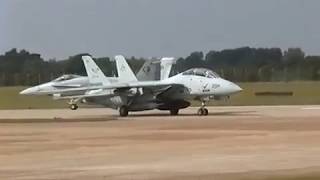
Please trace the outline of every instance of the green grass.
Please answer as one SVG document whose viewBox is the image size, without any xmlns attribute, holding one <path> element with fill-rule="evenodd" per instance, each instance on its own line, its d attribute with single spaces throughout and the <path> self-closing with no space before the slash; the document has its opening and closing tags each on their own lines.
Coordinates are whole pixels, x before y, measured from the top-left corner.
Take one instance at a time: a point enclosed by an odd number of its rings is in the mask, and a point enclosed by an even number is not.
<svg viewBox="0 0 320 180">
<path fill-rule="evenodd" d="M 58 108 L 63 108 L 68 107 L 66 101 L 56 101 L 51 98 L 53 97 L 45 96 L 27 96 L 19 95 L 19 92 L 24 89 L 26 88 L 24 87 L 1 87 L 0 90 L 0 109 L 27 109 Z"/>
<path fill-rule="evenodd" d="M 244 90 L 238 94 L 231 96 L 230 100 L 226 101 L 214 102 L 210 104 L 214 105 L 304 105 L 306 104 L 311 105 L 316 104 L 320 104 L 320 82 L 313 82 L 307 81 L 309 82 L 270 82 L 248 83 L 238 83 Z M 255 92 L 266 92 L 264 91 L 279 92 L 293 92 L 293 96 L 255 96 Z"/>
<path fill-rule="evenodd" d="M 232 96 L 230 100 L 226 101 L 219 101 L 211 102 L 210 105 L 300 105 L 307 104 L 311 105 L 316 104 L 320 104 L 320 82 L 309 82 L 277 82 L 243 83 L 238 84 L 245 90 L 237 95 Z M 0 109 L 26 109 L 49 108 L 64 108 L 68 107 L 66 101 L 58 101 L 52 100 L 52 97 L 46 96 L 25 96 L 19 95 L 20 91 L 26 87 L 0 87 Z M 255 92 L 261 92 L 264 91 L 293 91 L 293 96 L 255 96 Z M 199 104 L 198 102 L 194 102 L 195 105 Z"/>
</svg>

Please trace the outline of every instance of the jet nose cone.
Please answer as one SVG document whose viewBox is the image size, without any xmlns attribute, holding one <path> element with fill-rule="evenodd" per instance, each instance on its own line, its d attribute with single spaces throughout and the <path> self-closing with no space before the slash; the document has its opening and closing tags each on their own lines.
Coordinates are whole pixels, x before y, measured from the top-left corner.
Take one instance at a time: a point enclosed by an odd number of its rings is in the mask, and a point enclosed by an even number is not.
<svg viewBox="0 0 320 180">
<path fill-rule="evenodd" d="M 29 93 L 29 89 L 30 88 L 26 89 L 20 92 L 19 94 L 22 95 L 28 95 Z"/>
<path fill-rule="evenodd" d="M 21 95 L 31 95 L 36 92 L 34 88 L 28 88 L 24 90 L 19 93 Z"/>
<path fill-rule="evenodd" d="M 243 90 L 240 86 L 236 85 L 235 90 L 238 92 L 244 91 Z"/>
<path fill-rule="evenodd" d="M 239 86 L 237 84 L 231 83 L 230 86 L 231 84 L 230 91 L 231 89 L 231 93 L 237 93 L 242 91 L 243 89 Z"/>
<path fill-rule="evenodd" d="M 243 91 L 243 89 L 239 86 L 235 84 L 234 84 L 233 88 L 235 93 L 237 93 Z"/>
</svg>

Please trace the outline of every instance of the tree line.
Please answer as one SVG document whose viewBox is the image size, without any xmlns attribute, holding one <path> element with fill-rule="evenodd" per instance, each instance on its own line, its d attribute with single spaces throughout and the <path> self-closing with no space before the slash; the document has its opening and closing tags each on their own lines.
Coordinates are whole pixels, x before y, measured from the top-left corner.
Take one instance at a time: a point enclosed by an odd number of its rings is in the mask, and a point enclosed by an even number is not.
<svg viewBox="0 0 320 180">
<path fill-rule="evenodd" d="M 173 67 L 172 75 L 191 68 L 200 67 L 212 69 L 223 77 L 232 81 L 241 82 L 278 81 L 311 80 L 320 80 L 320 56 L 308 56 L 299 48 L 290 48 L 284 52 L 279 48 L 259 48 L 241 47 L 243 48 L 230 49 L 218 51 L 211 51 L 206 54 L 202 52 L 192 52 L 188 57 L 181 57 L 177 59 L 177 63 Z M 23 50 L 12 49 L 0 56 L 0 86 L 30 86 L 49 81 L 63 74 L 70 74 L 87 75 L 80 56 L 88 54 L 78 54 L 63 60 L 57 60 L 53 59 L 47 60 L 43 59 L 40 54 L 33 53 Z M 114 61 L 107 57 L 95 58 L 96 63 L 98 64 L 107 76 L 116 76 L 117 74 Z M 131 57 L 126 59 L 136 73 L 147 59 Z"/>
</svg>

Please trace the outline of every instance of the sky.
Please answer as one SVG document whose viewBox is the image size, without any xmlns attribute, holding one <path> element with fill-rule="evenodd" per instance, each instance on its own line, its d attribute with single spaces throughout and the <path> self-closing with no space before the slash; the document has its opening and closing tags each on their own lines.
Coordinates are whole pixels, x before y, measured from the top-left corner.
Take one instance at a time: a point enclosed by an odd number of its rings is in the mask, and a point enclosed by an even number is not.
<svg viewBox="0 0 320 180">
<path fill-rule="evenodd" d="M 301 47 L 308 55 L 320 55 L 320 21 L 319 0 L 0 0 L 0 53 L 2 54 L 12 48 L 25 49 L 35 53 L 39 53 L 46 59 L 52 58 L 61 59 L 80 53 L 89 53 L 95 57 L 111 56 L 122 54 L 126 56 L 147 57 L 160 57 L 165 56 L 184 57 L 195 51 L 202 51 L 219 50 L 246 46 L 255 47 L 279 47 L 284 50 L 290 47 Z"/>
</svg>

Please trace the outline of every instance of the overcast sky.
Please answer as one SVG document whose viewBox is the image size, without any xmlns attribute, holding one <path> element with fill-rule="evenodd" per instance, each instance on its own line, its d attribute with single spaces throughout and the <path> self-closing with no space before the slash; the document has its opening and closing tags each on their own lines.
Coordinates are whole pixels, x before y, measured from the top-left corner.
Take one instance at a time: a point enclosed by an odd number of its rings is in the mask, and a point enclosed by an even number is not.
<svg viewBox="0 0 320 180">
<path fill-rule="evenodd" d="M 219 50 L 244 46 L 259 47 L 280 47 L 284 49 L 291 47 L 302 47 L 308 54 L 320 55 L 320 0 L 315 0 L 0 0 L 0 54 L 14 47 L 42 54 L 43 58 L 54 58 L 61 59 L 79 53 L 91 53 L 94 57 L 109 56 L 123 54 L 127 56 L 148 57 L 173 56 L 186 56 L 193 51 Z"/>
</svg>

